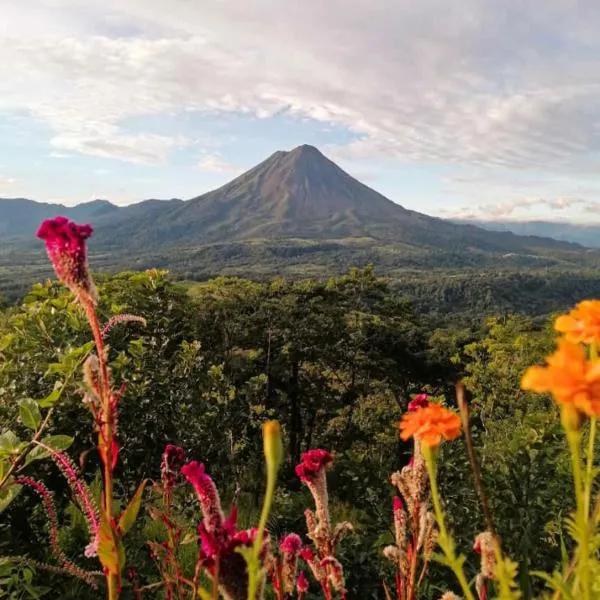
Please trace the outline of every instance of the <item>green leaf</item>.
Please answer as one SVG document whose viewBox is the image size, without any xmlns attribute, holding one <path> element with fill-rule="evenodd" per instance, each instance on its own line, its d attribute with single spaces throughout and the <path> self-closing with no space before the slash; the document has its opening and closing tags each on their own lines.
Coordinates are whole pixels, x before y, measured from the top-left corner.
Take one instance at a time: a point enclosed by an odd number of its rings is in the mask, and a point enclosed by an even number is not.
<svg viewBox="0 0 600 600">
<path fill-rule="evenodd" d="M 63 390 L 63 386 L 54 389 L 49 395 L 42 399 L 38 401 L 39 406 L 43 408 L 47 408 L 52 406 L 60 399 Z"/>
<path fill-rule="evenodd" d="M 103 512 L 101 512 L 100 517 L 99 540 L 97 555 L 102 565 L 111 573 L 119 573 L 118 563 L 119 561 L 117 546 L 113 531 Z"/>
<path fill-rule="evenodd" d="M 19 406 L 19 413 L 22 424 L 26 427 L 35 431 L 41 422 L 42 418 L 38 405 L 33 399 L 24 399 Z"/>
<path fill-rule="evenodd" d="M 17 484 L 13 484 L 0 491 L 0 513 L 2 513 L 16 497 L 19 493 L 23 486 Z"/>
<path fill-rule="evenodd" d="M 61 451 L 67 449 L 74 441 L 72 437 L 65 435 L 55 435 L 51 436 L 48 436 L 41 441 L 45 445 L 56 451 Z M 44 459 L 50 456 L 49 451 L 40 446 L 36 446 L 28 454 L 25 460 L 25 465 L 27 465 L 34 461 Z"/>
<path fill-rule="evenodd" d="M 16 454 L 19 452 L 21 443 L 19 439 L 15 434 L 15 433 L 9 430 L 4 433 L 0 435 L 0 455 L 7 455 Z"/>
<path fill-rule="evenodd" d="M 141 482 L 126 508 L 119 517 L 119 528 L 123 537 L 131 528 L 135 522 L 140 508 L 145 487 L 148 481 L 147 478 Z"/>
</svg>

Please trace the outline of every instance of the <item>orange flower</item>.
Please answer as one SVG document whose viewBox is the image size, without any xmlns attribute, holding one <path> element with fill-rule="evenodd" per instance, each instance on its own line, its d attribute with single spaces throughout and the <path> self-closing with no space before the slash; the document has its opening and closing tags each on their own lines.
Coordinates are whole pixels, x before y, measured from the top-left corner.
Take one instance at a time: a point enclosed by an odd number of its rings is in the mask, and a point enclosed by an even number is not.
<svg viewBox="0 0 600 600">
<path fill-rule="evenodd" d="M 426 447 L 436 447 L 441 443 L 442 439 L 449 440 L 455 439 L 460 433 L 461 424 L 460 419 L 455 413 L 437 404 L 432 403 L 427 406 L 419 409 L 413 412 L 406 413 L 400 423 L 400 435 L 403 440 L 407 440 L 411 437 L 421 441 Z"/>
<path fill-rule="evenodd" d="M 565 338 L 572 343 L 581 343 L 590 344 L 594 342 L 600 342 L 600 300 L 586 300 L 579 303 L 570 313 L 558 317 L 554 325 L 555 330 L 565 335 Z"/>
<path fill-rule="evenodd" d="M 600 361 L 589 361 L 586 356 L 585 349 L 581 345 L 572 343 L 564 339 L 559 339 L 557 350 L 547 358 L 547 366 L 534 366 L 529 368 L 524 375 L 521 382 L 522 389 L 540 393 L 551 392 L 557 404 L 570 407 L 589 416 L 600 416 Z"/>
</svg>

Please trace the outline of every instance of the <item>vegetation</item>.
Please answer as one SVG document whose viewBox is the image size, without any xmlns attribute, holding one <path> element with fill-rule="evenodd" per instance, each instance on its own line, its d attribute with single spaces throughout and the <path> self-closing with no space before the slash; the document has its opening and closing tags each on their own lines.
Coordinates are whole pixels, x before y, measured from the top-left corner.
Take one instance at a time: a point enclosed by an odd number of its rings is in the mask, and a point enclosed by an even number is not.
<svg viewBox="0 0 600 600">
<path fill-rule="evenodd" d="M 72 291 L 50 282 L 35 285 L 21 305 L 6 307 L 0 312 L 0 540 L 0 598 L 95 598 L 106 593 L 93 544 L 97 532 L 98 555 L 114 598 L 120 584 L 122 597 L 189 597 L 190 589 L 209 598 L 215 579 L 232 598 L 234 582 L 219 579 L 219 561 L 232 566 L 220 575 L 239 574 L 238 561 L 245 558 L 258 585 L 266 557 L 260 534 L 245 534 L 244 527 L 262 522 L 271 540 L 267 574 L 278 598 L 306 597 L 386 598 L 400 590 L 406 597 L 438 598 L 449 589 L 464 595 L 490 593 L 505 598 L 539 596 L 548 583 L 535 572 L 553 573 L 553 586 L 586 596 L 595 568 L 587 517 L 592 490 L 587 469 L 575 504 L 565 494 L 571 483 L 571 459 L 559 417 L 549 397 L 520 389 L 522 373 L 550 353 L 555 339 L 549 322 L 516 313 L 476 323 L 474 318 L 442 320 L 442 311 L 423 314 L 368 267 L 324 280 L 256 282 L 227 276 L 185 287 L 158 270 L 100 278 L 95 293 L 86 271 L 71 279 L 58 262 L 57 274 Z M 398 437 L 397 422 L 424 393 L 429 406 L 455 406 L 455 383 L 462 379 L 470 397 L 466 434 L 433 453 L 416 443 L 412 466 L 413 442 Z M 226 534 L 235 547 L 248 548 L 242 556 L 219 546 L 197 573 L 198 535 L 203 549 L 215 541 L 207 521 L 206 490 L 214 490 L 213 477 L 225 514 L 234 503 L 239 514 Z M 491 527 L 471 477 L 466 440 L 471 440 L 493 519 L 493 536 L 478 536 Z M 290 591 L 283 568 L 300 554 L 293 533 L 300 535 L 305 583 Z M 425 518 L 405 522 L 412 539 L 397 535 L 404 507 L 419 501 Z M 265 470 L 263 452 L 276 486 L 268 513 L 263 510 Z M 406 490 L 405 477 L 425 477 L 425 468 L 438 487 Z M 413 573 L 402 570 L 407 541 L 421 550 Z M 313 495 L 316 521 L 305 524 L 302 514 Z M 328 517 L 323 511 L 324 466 L 328 466 Z M 204 514 L 205 530 L 199 530 L 194 488 Z M 99 377 L 105 356 L 111 377 Z M 313 448 L 328 448 L 333 454 L 310 454 Z M 469 550 L 475 541 L 486 562 Z M 108 327 L 99 337 L 94 319 Z M 343 566 L 343 583 L 335 583 L 339 565 Z M 500 570 L 490 572 L 490 551 Z M 576 434 L 588 443 L 587 425 Z M 325 565 L 327 577 L 319 579 L 319 564 Z M 543 312 L 559 308 L 549 299 Z M 66 450 L 79 466 L 65 462 Z M 478 307 L 466 304 L 472 318 Z M 89 322 L 97 342 L 90 342 Z M 575 521 L 564 520 L 576 509 Z"/>
</svg>

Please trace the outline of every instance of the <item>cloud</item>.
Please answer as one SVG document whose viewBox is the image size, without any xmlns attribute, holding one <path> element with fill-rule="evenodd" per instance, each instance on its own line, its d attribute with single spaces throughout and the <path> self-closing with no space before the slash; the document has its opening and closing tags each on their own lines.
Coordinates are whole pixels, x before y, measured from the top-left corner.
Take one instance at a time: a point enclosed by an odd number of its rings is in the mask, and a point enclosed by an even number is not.
<svg viewBox="0 0 600 600">
<path fill-rule="evenodd" d="M 10 177 L 4 177 L 0 175 L 0 187 L 4 188 L 7 187 L 11 187 L 15 185 L 18 181 L 17 179 Z"/>
<path fill-rule="evenodd" d="M 577 208 L 581 212 L 592 213 L 596 215 L 600 213 L 600 203 L 587 199 L 572 197 L 545 198 L 539 197 L 529 197 L 497 203 L 484 204 L 476 206 L 467 206 L 457 209 L 449 208 L 441 211 L 448 217 L 462 219 L 497 220 L 513 218 L 515 212 L 534 209 L 557 212 L 573 208 Z"/>
<path fill-rule="evenodd" d="M 296 1 L 180 0 L 69 0 L 55 1 L 33 0 L 29 9 L 10 8 L 0 41 L 0 112 L 24 111 L 50 128 L 50 143 L 59 150 L 144 163 L 165 162 L 173 150 L 192 143 L 187 138 L 132 128 L 129 118 L 197 111 L 207 115 L 235 112 L 266 118 L 281 112 L 349 128 L 359 139 L 338 150 L 345 158 L 390 157 L 403 161 L 464 164 L 577 173 L 597 169 L 596 157 L 600 151 L 600 40 L 596 34 L 600 21 L 596 0 L 579 0 L 576 10 L 567 0 L 545 0 L 543 12 L 535 0 L 457 0 L 360 0 Z"/>
<path fill-rule="evenodd" d="M 236 172 L 239 170 L 236 166 L 225 161 L 220 157 L 216 155 L 208 155 L 201 158 L 198 163 L 198 169 L 202 171 L 216 173 L 229 173 Z"/>
</svg>

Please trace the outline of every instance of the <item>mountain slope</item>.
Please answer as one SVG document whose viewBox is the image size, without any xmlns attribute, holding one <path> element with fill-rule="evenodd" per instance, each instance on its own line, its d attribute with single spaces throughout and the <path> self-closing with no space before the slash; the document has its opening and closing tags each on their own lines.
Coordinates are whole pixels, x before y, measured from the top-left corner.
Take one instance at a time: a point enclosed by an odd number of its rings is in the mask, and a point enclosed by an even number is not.
<svg viewBox="0 0 600 600">
<path fill-rule="evenodd" d="M 105 200 L 96 200 L 78 205 L 74 207 L 66 207 L 60 204 L 40 203 L 25 199 L 19 198 L 10 199 L 6 198 L 0 198 L 0 236 L 6 238 L 33 237 L 37 228 L 42 220 L 61 214 L 77 221 L 95 221 L 118 212 L 118 207 Z"/>
<path fill-rule="evenodd" d="M 222 187 L 190 200 L 148 201 L 122 208 L 101 201 L 85 204 L 71 209 L 21 200 L 0 200 L 0 222 L 4 223 L 4 237 L 27 234 L 30 240 L 41 219 L 60 213 L 81 221 L 91 221 L 95 229 L 92 247 L 103 251 L 112 250 L 115 256 L 169 255 L 164 261 L 168 267 L 178 249 L 201 249 L 208 256 L 221 255 L 238 257 L 240 261 L 265 260 L 264 254 L 281 253 L 282 260 L 315 251 L 330 256 L 361 251 L 359 256 L 379 258 L 383 253 L 388 261 L 402 262 L 419 255 L 418 265 L 428 256 L 431 264 L 446 264 L 449 260 L 471 265 L 488 258 L 518 255 L 530 260 L 550 256 L 570 259 L 584 250 L 578 246 L 546 238 L 517 236 L 509 232 L 493 232 L 471 225 L 457 224 L 406 209 L 356 180 L 313 147 L 304 145 L 288 152 L 280 151 Z M 263 244 L 272 249 L 257 254 L 257 244 Z M 378 248 L 378 253 L 368 252 L 364 248 Z"/>
<path fill-rule="evenodd" d="M 179 245 L 192 246 L 227 242 L 287 238 L 297 238 L 317 240 L 342 240 L 350 238 L 365 238 L 375 243 L 400 244 L 437 250 L 506 253 L 533 253 L 557 250 L 574 250 L 573 246 L 555 240 L 516 236 L 508 232 L 490 232 L 474 226 L 457 224 L 405 209 L 352 177 L 312 146 L 301 146 L 289 152 L 278 151 L 258 165 L 222 187 L 185 202 L 174 200 L 162 203 L 150 201 L 121 209 L 116 220 L 113 214 L 96 222 L 96 244 L 106 247 L 133 246 L 139 248 L 159 245 L 168 246 Z"/>
<path fill-rule="evenodd" d="M 600 248 L 600 224 L 581 224 L 562 222 L 542 221 L 538 220 L 532 221 L 478 221 L 474 220 L 470 221 L 464 220 L 456 223 L 471 224 L 493 231 L 509 231 L 519 235 L 530 235 L 541 236 L 569 242 L 576 243 L 592 248 Z"/>
</svg>

